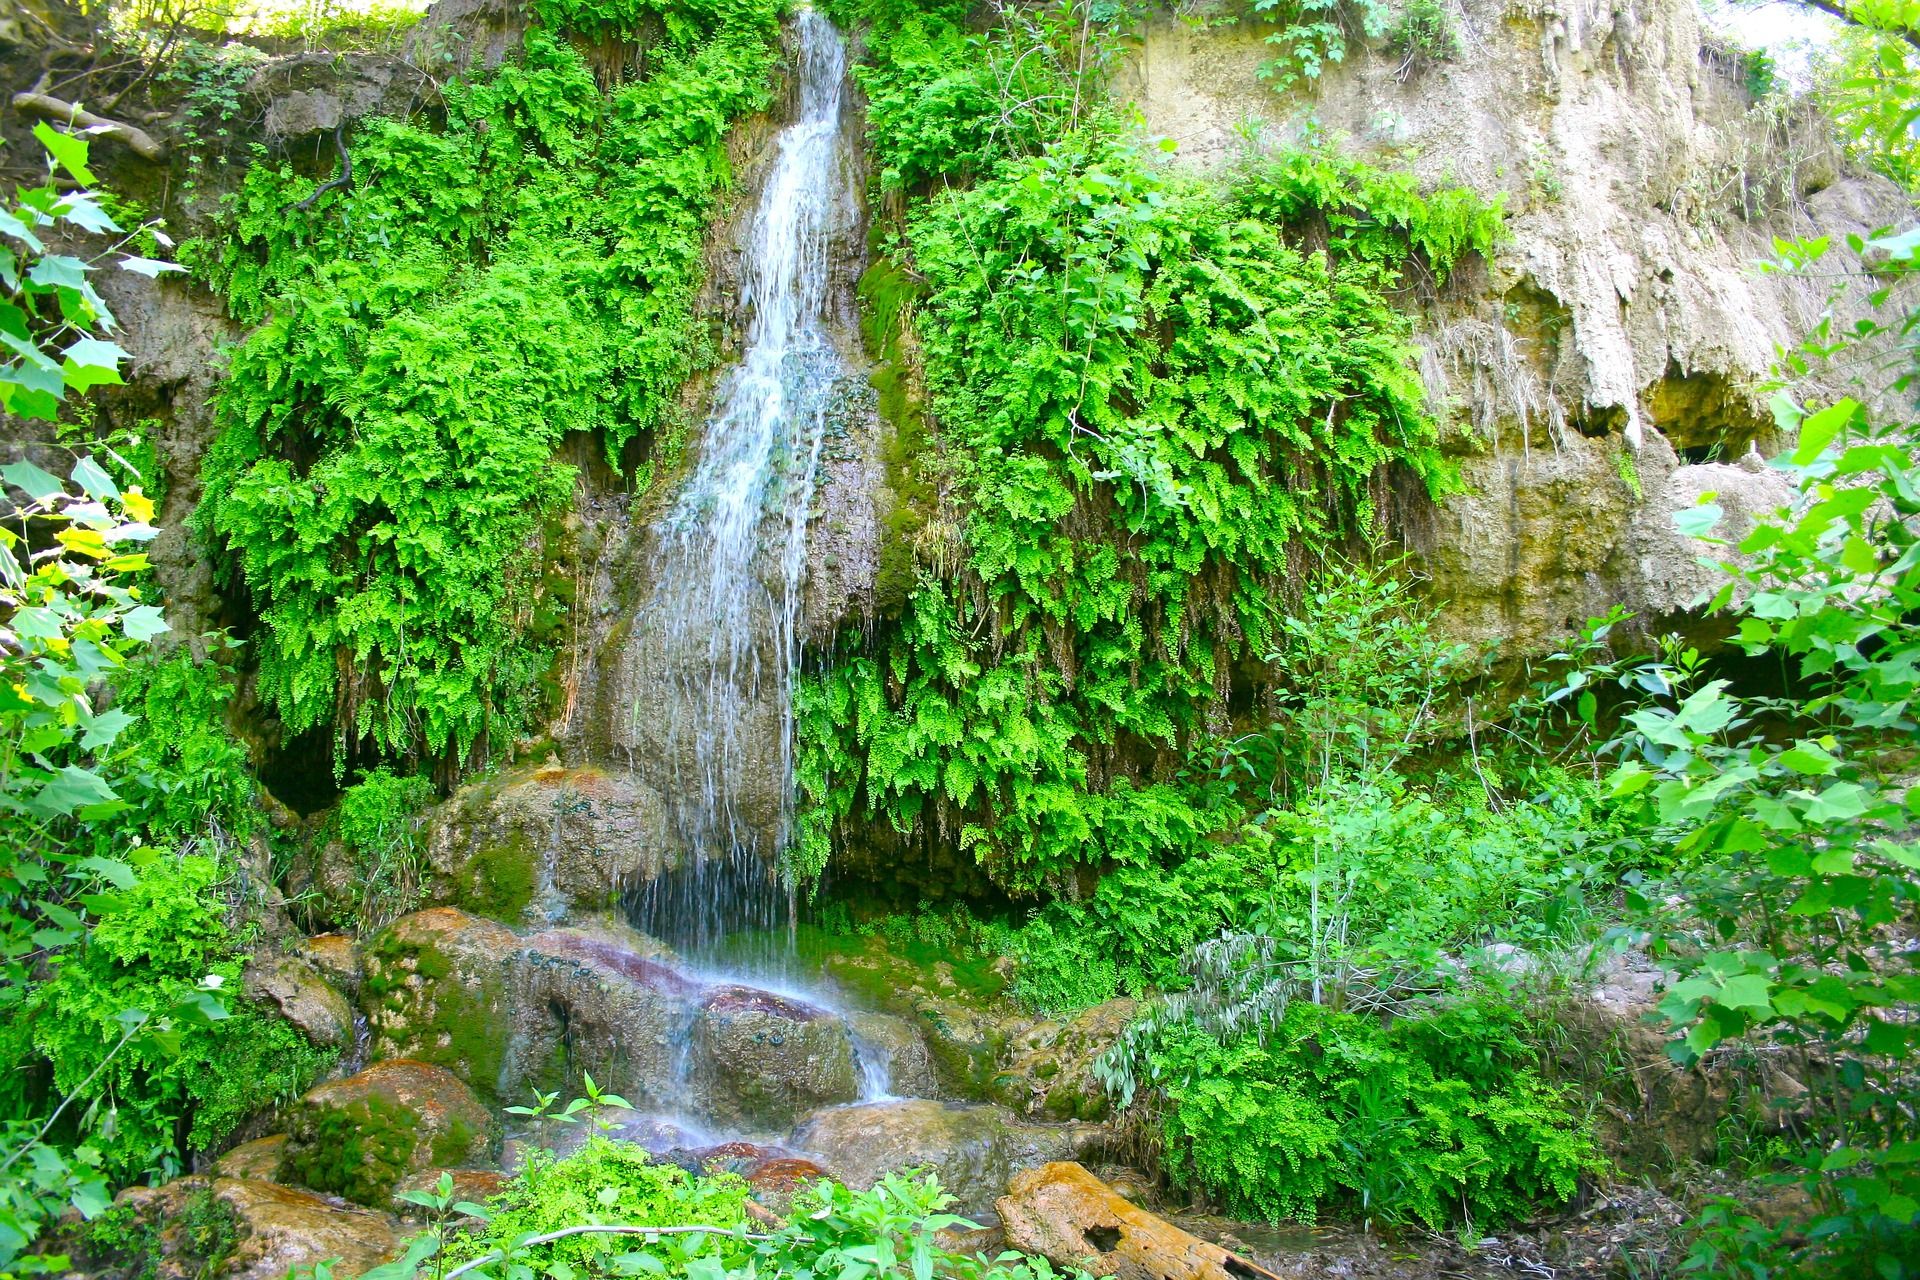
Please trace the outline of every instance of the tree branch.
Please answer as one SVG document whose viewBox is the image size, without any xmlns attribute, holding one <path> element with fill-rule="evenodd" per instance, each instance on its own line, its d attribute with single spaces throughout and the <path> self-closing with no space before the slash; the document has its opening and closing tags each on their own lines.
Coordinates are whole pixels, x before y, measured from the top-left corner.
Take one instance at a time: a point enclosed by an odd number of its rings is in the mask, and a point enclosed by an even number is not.
<svg viewBox="0 0 1920 1280">
<path fill-rule="evenodd" d="M 1856 14 L 1846 0 L 1797 0 L 1797 2 L 1826 13 L 1846 23 L 1883 35 L 1903 40 L 1916 49 L 1920 51 L 1920 30 L 1904 27 L 1889 27 L 1866 20 Z"/>
<path fill-rule="evenodd" d="M 98 135 L 118 141 L 143 158 L 156 163 L 164 161 L 167 148 L 151 135 L 131 124 L 96 115 L 73 104 L 44 93 L 28 91 L 13 94 L 12 105 L 22 112 L 79 127 Z"/>
</svg>

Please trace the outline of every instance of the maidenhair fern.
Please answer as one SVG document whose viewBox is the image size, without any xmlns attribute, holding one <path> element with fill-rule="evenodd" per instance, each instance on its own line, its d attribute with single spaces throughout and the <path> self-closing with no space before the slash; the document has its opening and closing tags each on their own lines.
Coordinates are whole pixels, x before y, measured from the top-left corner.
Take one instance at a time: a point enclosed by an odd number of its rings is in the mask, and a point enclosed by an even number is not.
<svg viewBox="0 0 1920 1280">
<path fill-rule="evenodd" d="M 233 355 L 196 528 L 226 551 L 260 618 L 260 687 L 292 733 L 324 726 L 378 754 L 465 756 L 521 717 L 544 660 L 532 635 L 542 518 L 568 499 L 573 472 L 553 459 L 564 436 L 597 433 L 613 461 L 634 436 L 673 423 L 679 388 L 712 350 L 694 310 L 704 233 L 728 175 L 723 136 L 731 118 L 764 105 L 777 42 L 777 6 L 767 0 L 589 6 L 548 0 L 538 9 L 549 22 L 634 30 L 654 16 L 644 75 L 603 95 L 580 53 L 546 28 L 529 31 L 522 57 L 477 82 L 447 86 L 445 125 L 370 120 L 349 137 L 358 184 L 300 206 L 317 186 L 286 167 L 256 166 L 229 207 L 225 241 L 200 247 L 199 261 L 238 319 L 258 326 Z"/>
<path fill-rule="evenodd" d="M 872 31 L 875 152 L 894 160 L 883 186 L 941 174 L 948 181 L 909 210 L 889 252 L 923 284 L 912 314 L 949 500 L 965 534 L 961 564 L 928 558 L 897 622 L 799 692 L 801 837 L 790 866 L 803 880 L 823 867 L 841 821 L 878 817 L 907 832 L 935 821 L 1009 887 L 1027 887 L 1072 865 L 1129 865 L 1206 843 L 1225 819 L 1179 772 L 1188 748 L 1222 726 L 1239 667 L 1266 651 L 1291 563 L 1376 526 L 1376 493 L 1390 466 L 1438 496 L 1456 483 L 1413 366 L 1409 320 L 1389 302 L 1411 263 L 1440 280 L 1463 254 L 1492 246 L 1501 212 L 1465 191 L 1423 195 L 1412 181 L 1317 152 L 1263 161 L 1221 184 L 1174 179 L 1100 116 L 1048 143 L 1001 129 L 957 171 L 917 169 L 910 137 L 915 89 L 965 81 L 964 65 L 994 40 L 929 35 L 936 18 L 924 13 Z"/>
</svg>

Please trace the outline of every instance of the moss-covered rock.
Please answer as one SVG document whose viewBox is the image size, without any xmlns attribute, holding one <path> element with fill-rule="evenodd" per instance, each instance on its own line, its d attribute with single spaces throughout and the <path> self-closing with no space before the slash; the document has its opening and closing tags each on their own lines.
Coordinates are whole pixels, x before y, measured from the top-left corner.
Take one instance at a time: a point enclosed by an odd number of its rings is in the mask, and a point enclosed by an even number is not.
<svg viewBox="0 0 1920 1280">
<path fill-rule="evenodd" d="M 76 1261 L 87 1275 L 137 1280 L 281 1280 L 293 1270 L 331 1259 L 335 1277 L 355 1277 L 389 1258 L 398 1248 L 392 1221 L 382 1214 L 337 1207 L 313 1194 L 260 1180 L 221 1176 L 184 1178 L 157 1188 L 137 1188 L 122 1194 L 113 1210 L 90 1225 Z"/>
<path fill-rule="evenodd" d="M 1139 1011 L 1137 1001 L 1117 999 L 1098 1004 L 1063 1022 L 1045 1021 L 1035 1023 L 1011 1039 L 1002 1068 L 992 1078 L 989 1091 L 994 1100 L 1027 1118 L 1052 1121 L 1105 1120 L 1112 1112 L 1111 1100 L 1092 1070 L 1094 1062 L 1121 1034 Z"/>
<path fill-rule="evenodd" d="M 695 1047 L 706 1069 L 702 1074 L 709 1087 L 704 1103 L 709 1116 L 726 1129 L 788 1128 L 802 1115 L 820 1106 L 851 1101 L 860 1093 L 850 1031 L 844 1019 L 823 1009 L 746 987 L 723 986 L 705 996 L 696 1026 Z"/>
<path fill-rule="evenodd" d="M 575 913 L 605 911 L 624 888 L 659 874 L 665 840 L 665 814 L 656 795 L 627 775 L 588 768 L 541 767 L 515 771 L 463 788 L 436 813 L 426 842 L 431 881 L 428 900 L 511 925 L 541 925 Z"/>
<path fill-rule="evenodd" d="M 492 1117 L 465 1083 L 445 1069 L 415 1059 L 381 1061 L 354 1076 L 315 1087 L 294 1108 L 278 1174 L 279 1181 L 337 1194 L 362 1205 L 386 1207 L 396 1183 L 408 1173 L 481 1161 L 488 1156 L 494 1138 Z"/>
<path fill-rule="evenodd" d="M 494 1106 L 527 1103 L 535 1089 L 578 1092 L 583 1074 L 630 1098 L 663 1101 L 675 1048 L 693 1019 L 700 988 L 673 968 L 663 948 L 631 930 L 608 921 L 523 936 L 492 920 L 451 908 L 436 908 L 403 917 L 369 943 L 362 995 L 374 1057 L 412 1057 L 451 1069 Z"/>
</svg>

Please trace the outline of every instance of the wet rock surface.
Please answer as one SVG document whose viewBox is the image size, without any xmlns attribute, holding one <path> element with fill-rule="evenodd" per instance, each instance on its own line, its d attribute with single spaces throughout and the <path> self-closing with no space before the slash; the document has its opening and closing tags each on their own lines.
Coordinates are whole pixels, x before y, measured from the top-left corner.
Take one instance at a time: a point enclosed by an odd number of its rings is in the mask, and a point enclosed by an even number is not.
<svg viewBox="0 0 1920 1280">
<path fill-rule="evenodd" d="M 156 1189 L 138 1188 L 122 1194 L 119 1203 L 130 1206 L 142 1220 L 158 1225 L 160 1236 L 153 1280 L 200 1280 L 213 1268 L 228 1280 L 281 1280 L 292 1270 L 333 1258 L 335 1276 L 354 1277 L 389 1259 L 398 1249 L 398 1239 L 387 1215 L 332 1204 L 316 1195 L 263 1181 L 222 1176 L 181 1179 Z M 190 1206 L 196 1219 L 207 1219 L 209 1199 L 226 1221 L 216 1233 L 192 1232 L 184 1227 Z"/>
<path fill-rule="evenodd" d="M 272 1181 L 276 1175 L 284 1154 L 287 1137 L 284 1133 L 271 1135 L 240 1144 L 225 1153 L 215 1162 L 214 1169 L 221 1176 L 243 1180 Z"/>
<path fill-rule="evenodd" d="M 467 1086 L 451 1072 L 424 1062 L 399 1059 L 379 1062 L 357 1075 L 315 1087 L 294 1108 L 277 1175 L 281 1182 L 340 1195 L 363 1205 L 385 1207 L 398 1181 L 407 1174 L 433 1168 L 463 1166 L 487 1161 L 492 1153 L 495 1120 Z"/>
<path fill-rule="evenodd" d="M 824 1009 L 741 986 L 723 986 L 706 994 L 697 1021 L 693 1048 L 704 1069 L 699 1073 L 706 1085 L 705 1110 L 723 1130 L 784 1130 L 808 1112 L 824 1105 L 853 1101 L 860 1093 L 852 1040 L 846 1021 Z"/>
</svg>

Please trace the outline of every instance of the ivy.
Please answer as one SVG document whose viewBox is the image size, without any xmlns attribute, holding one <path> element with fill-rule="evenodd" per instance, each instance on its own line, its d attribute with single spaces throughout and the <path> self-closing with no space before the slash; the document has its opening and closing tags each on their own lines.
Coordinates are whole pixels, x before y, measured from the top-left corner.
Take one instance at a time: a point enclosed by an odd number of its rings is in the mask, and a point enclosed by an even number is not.
<svg viewBox="0 0 1920 1280">
<path fill-rule="evenodd" d="M 629 31 L 649 12 L 664 22 L 645 54 L 645 77 L 602 92 L 582 55 L 546 27 L 528 32 L 522 57 L 480 81 L 447 86 L 445 127 L 400 120 L 366 121 L 349 138 L 357 184 L 327 189 L 285 165 L 256 164 L 228 208 L 224 238 L 196 246 L 195 261 L 238 319 L 257 326 L 235 353 L 217 408 L 221 433 L 205 464 L 206 495 L 193 522 L 259 615 L 259 687 L 291 733 L 330 728 L 341 746 L 388 758 L 470 760 L 525 719 L 546 655 L 532 622 L 554 608 L 539 586 L 541 520 L 567 501 L 575 477 L 553 454 L 568 434 L 596 434 L 616 465 L 630 441 L 677 424 L 677 396 L 688 375 L 713 358 L 712 341 L 694 313 L 704 233 L 730 177 L 723 142 L 730 120 L 764 105 L 776 48 L 777 6 L 762 0 L 672 6 L 543 5 L 544 18 Z"/>
</svg>

